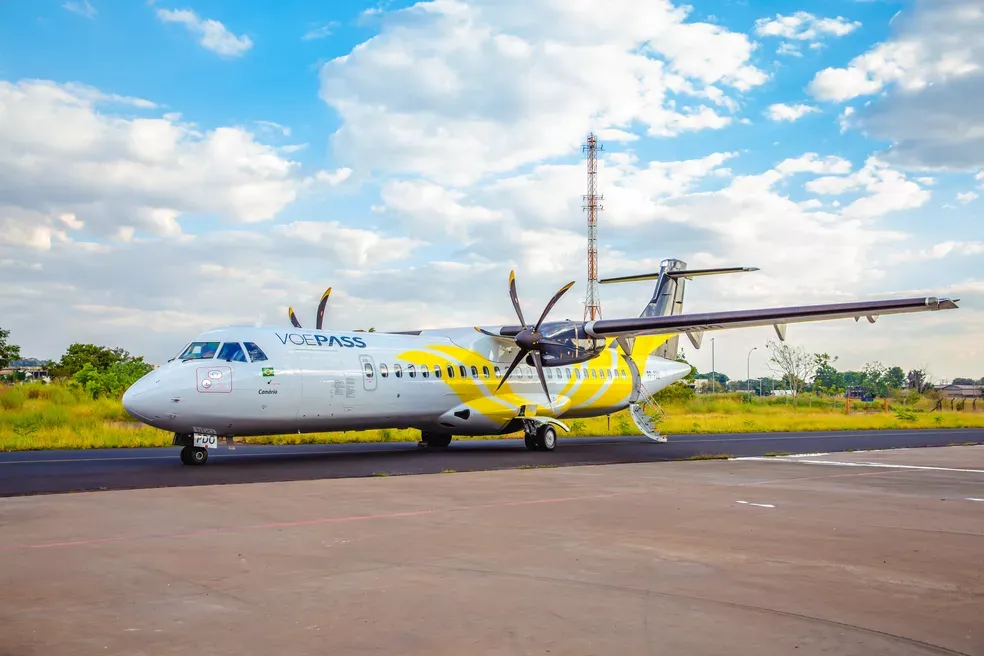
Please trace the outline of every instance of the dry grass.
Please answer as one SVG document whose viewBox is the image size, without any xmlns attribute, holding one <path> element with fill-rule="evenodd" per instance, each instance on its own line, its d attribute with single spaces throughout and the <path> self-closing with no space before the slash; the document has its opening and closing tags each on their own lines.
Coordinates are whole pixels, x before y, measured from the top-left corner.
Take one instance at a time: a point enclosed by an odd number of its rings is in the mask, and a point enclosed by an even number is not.
<svg viewBox="0 0 984 656">
<path fill-rule="evenodd" d="M 975 413 L 968 404 L 964 411 L 931 412 L 932 403 L 924 399 L 903 413 L 897 413 L 894 406 L 885 414 L 882 403 L 852 405 L 852 413 L 846 415 L 843 400 L 801 399 L 796 407 L 782 399 L 764 399 L 746 403 L 737 395 L 717 395 L 664 405 L 667 415 L 659 428 L 667 435 L 694 433 L 736 433 L 798 431 L 984 427 L 984 403 Z M 78 449 L 170 446 L 172 437 L 170 433 L 144 426 L 128 416 L 117 399 L 93 400 L 65 386 L 31 384 L 0 389 L 0 451 L 47 449 Z M 388 429 L 299 435 L 295 434 L 241 439 L 245 443 L 294 444 L 366 442 L 416 442 L 419 438 L 419 431 Z M 612 416 L 568 421 L 573 436 L 638 435 L 638 431 L 625 411 Z"/>
</svg>

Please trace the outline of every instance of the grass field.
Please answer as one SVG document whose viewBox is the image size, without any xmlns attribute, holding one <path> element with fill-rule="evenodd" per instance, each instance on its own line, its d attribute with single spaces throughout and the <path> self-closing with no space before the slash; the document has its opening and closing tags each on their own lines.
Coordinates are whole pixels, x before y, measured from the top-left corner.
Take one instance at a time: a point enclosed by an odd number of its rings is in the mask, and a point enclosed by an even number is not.
<svg viewBox="0 0 984 656">
<path fill-rule="evenodd" d="M 903 410 L 901 405 L 892 404 L 886 414 L 882 400 L 869 404 L 852 403 L 851 414 L 846 413 L 843 399 L 800 397 L 795 408 L 789 399 L 773 398 L 745 400 L 736 395 L 697 396 L 689 400 L 663 403 L 666 416 L 659 429 L 672 438 L 674 434 L 886 429 L 984 427 L 984 402 L 974 412 L 969 402 L 963 411 L 951 411 L 947 402 L 945 411 L 931 411 L 933 404 L 925 398 Z M 63 385 L 28 384 L 0 389 L 0 451 L 51 449 L 118 448 L 171 445 L 171 433 L 144 426 L 128 416 L 118 399 L 90 399 L 83 393 Z M 416 441 L 420 436 L 417 430 L 376 430 L 360 432 L 345 432 L 246 438 L 243 442 L 284 444 L 401 441 Z M 570 435 L 635 435 L 640 434 L 626 411 L 607 417 L 566 421 L 572 429 Z"/>
</svg>

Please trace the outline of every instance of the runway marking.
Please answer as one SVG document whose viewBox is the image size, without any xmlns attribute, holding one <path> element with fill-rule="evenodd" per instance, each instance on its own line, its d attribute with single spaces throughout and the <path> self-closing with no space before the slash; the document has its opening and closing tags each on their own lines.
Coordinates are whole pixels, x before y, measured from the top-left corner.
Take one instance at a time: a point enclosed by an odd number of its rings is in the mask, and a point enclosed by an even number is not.
<svg viewBox="0 0 984 656">
<path fill-rule="evenodd" d="M 787 457 L 775 457 L 742 457 L 735 460 L 758 461 L 781 461 L 805 464 L 837 466 L 886 468 L 895 469 L 922 470 L 943 471 L 967 473 L 975 473 L 984 474 L 984 470 L 980 469 L 946 468 L 948 467 L 913 465 L 908 465 L 872 462 L 849 462 L 841 461 L 819 460 L 794 459 Z"/>
<path fill-rule="evenodd" d="M 0 552 L 10 552 L 128 542 L 156 539 L 169 539 L 221 534 L 231 534 L 245 531 L 287 528 L 372 520 L 384 520 L 433 515 L 453 512 L 470 511 L 582 501 L 617 497 L 641 493 L 637 492 L 620 492 L 614 493 L 555 498 L 547 498 L 497 503 L 381 514 L 320 518 L 315 519 L 197 530 L 182 532 L 76 540 L 28 545 L 18 545 L 7 547 L 0 547 Z"/>
<path fill-rule="evenodd" d="M 966 500 L 970 501 L 979 502 L 984 502 L 984 498 L 966 498 Z"/>
<path fill-rule="evenodd" d="M 739 500 L 735 503 L 743 504 L 760 507 L 769 508 L 775 508 L 775 505 L 771 504 L 762 504 Z"/>
</svg>

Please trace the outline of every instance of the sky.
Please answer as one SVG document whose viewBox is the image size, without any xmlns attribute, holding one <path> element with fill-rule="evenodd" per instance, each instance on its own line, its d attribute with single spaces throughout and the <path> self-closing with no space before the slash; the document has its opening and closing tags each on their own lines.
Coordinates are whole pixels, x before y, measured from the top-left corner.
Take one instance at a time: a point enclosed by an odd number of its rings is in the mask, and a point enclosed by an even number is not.
<svg viewBox="0 0 984 656">
<path fill-rule="evenodd" d="M 947 0 L 434 0 L 418 2 L 147 0 L 0 0 L 0 322 L 26 357 L 58 358 L 73 341 L 118 346 L 157 364 L 172 357 L 201 330 L 228 324 L 286 325 L 291 304 L 303 325 L 313 325 L 318 298 L 331 285 L 326 328 L 394 330 L 516 323 L 508 295 L 508 272 L 514 268 L 525 315 L 537 315 L 553 293 L 572 279 L 576 284 L 551 313 L 551 319 L 582 319 L 586 284 L 586 171 L 581 147 L 592 130 L 604 145 L 599 164 L 599 272 L 602 277 L 654 272 L 663 258 L 682 258 L 690 267 L 754 266 L 758 272 L 691 280 L 684 309 L 695 312 L 932 295 L 960 299 L 961 310 L 788 326 L 788 343 L 835 356 L 842 371 L 872 362 L 928 370 L 935 381 L 984 376 L 984 112 L 984 0 Z M 740 379 L 769 375 L 766 344 L 775 332 L 767 326 L 709 333 L 699 351 L 682 339 L 684 354 L 701 371 L 716 370 Z M 602 317 L 637 317 L 651 295 L 651 282 L 601 286 Z"/>
</svg>

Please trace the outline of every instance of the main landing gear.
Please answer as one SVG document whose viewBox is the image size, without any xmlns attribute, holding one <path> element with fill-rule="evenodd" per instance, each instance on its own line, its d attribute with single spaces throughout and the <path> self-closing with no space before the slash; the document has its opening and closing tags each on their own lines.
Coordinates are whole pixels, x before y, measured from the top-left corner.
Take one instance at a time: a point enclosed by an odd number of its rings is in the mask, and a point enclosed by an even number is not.
<svg viewBox="0 0 984 656">
<path fill-rule="evenodd" d="M 420 445 L 430 447 L 444 448 L 448 446 L 452 440 L 452 435 L 447 434 L 421 431 L 421 436 Z"/>
<path fill-rule="evenodd" d="M 186 465 L 204 465 L 208 459 L 208 453 L 207 449 L 202 447 L 184 446 L 180 453 L 181 462 Z"/>
<path fill-rule="evenodd" d="M 556 445 L 556 432 L 552 425 L 546 424 L 541 424 L 538 426 L 533 422 L 526 422 L 525 431 L 525 442 L 526 446 L 529 450 L 550 451 L 554 450 Z"/>
</svg>

